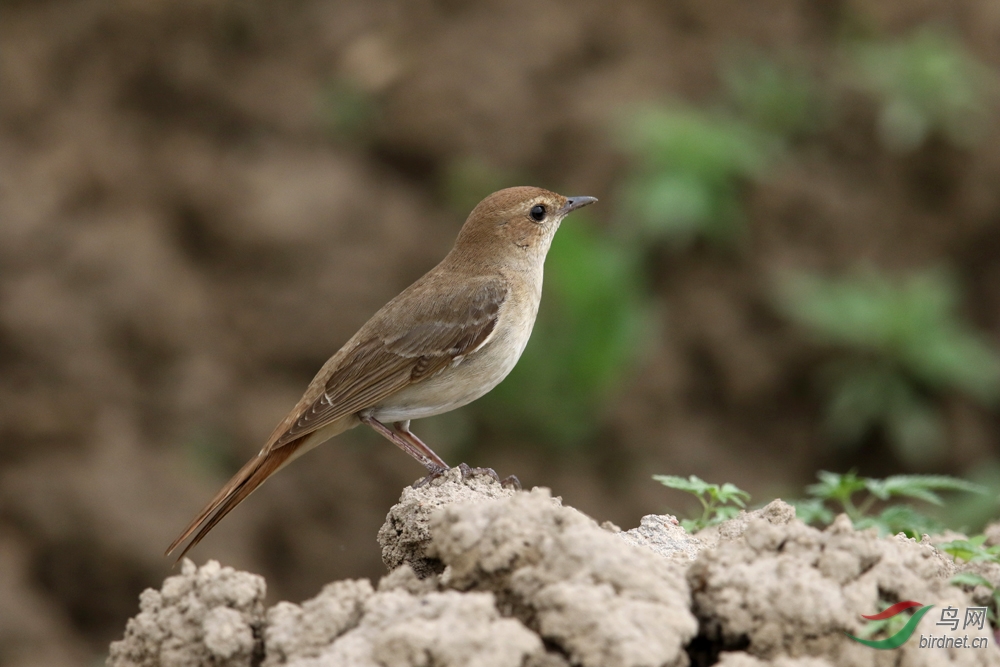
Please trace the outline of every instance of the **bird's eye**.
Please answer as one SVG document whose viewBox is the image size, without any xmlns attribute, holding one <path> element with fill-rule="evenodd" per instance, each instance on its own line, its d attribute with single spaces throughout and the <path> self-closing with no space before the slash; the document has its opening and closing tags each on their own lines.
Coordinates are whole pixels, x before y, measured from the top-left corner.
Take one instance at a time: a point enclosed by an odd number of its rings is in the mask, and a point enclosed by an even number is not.
<svg viewBox="0 0 1000 667">
<path fill-rule="evenodd" d="M 531 208 L 530 213 L 531 218 L 537 222 L 541 222 L 544 218 L 546 213 L 546 208 L 542 205 L 536 205 Z"/>
</svg>

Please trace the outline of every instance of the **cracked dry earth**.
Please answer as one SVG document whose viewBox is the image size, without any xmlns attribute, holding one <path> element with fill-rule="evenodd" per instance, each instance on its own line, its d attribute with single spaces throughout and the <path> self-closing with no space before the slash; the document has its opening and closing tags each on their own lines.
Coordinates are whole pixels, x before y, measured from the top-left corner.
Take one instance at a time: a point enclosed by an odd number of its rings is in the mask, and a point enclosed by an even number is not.
<svg viewBox="0 0 1000 667">
<path fill-rule="evenodd" d="M 123 640 L 112 643 L 108 664 L 114 667 L 190 665 L 288 667 L 354 666 L 363 667 L 645 667 L 719 664 L 723 667 L 770 667 L 1000 665 L 989 627 L 980 634 L 991 639 L 988 649 L 922 649 L 912 640 L 898 650 L 878 651 L 851 641 L 843 632 L 858 633 L 879 604 L 904 600 L 962 608 L 984 604 L 985 590 L 967 590 L 948 584 L 958 567 L 930 543 L 854 530 L 845 516 L 821 532 L 796 520 L 793 508 L 780 500 L 695 535 L 688 535 L 671 516 L 648 516 L 632 531 L 600 524 L 554 497 L 545 488 L 514 492 L 485 477 L 463 478 L 456 470 L 420 489 L 406 488 L 377 535 L 389 573 L 375 585 L 367 579 L 336 581 L 302 604 L 282 602 L 266 609 L 264 578 L 210 562 L 199 568 L 189 561 L 157 591 L 149 589 L 140 597 L 140 613 L 129 621 Z M 928 613 L 917 631 L 941 634 Z M 1000 584 L 1000 568 L 976 570 Z"/>
</svg>

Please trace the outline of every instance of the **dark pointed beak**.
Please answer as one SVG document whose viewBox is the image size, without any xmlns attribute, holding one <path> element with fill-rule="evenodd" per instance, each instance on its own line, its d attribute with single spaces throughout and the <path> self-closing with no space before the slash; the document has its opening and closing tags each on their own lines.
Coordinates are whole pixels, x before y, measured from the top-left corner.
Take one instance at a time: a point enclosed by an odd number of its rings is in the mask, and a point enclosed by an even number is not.
<svg viewBox="0 0 1000 667">
<path fill-rule="evenodd" d="M 559 214 L 563 216 L 575 210 L 593 203 L 598 202 L 597 198 L 588 196 L 578 196 L 576 197 L 569 197 L 563 207 L 559 210 Z"/>
</svg>

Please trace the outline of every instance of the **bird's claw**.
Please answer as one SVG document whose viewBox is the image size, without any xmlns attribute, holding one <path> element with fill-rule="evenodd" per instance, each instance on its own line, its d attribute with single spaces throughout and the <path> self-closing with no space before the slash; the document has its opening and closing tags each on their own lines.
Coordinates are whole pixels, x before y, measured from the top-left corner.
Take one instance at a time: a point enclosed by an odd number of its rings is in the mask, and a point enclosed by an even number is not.
<svg viewBox="0 0 1000 667">
<path fill-rule="evenodd" d="M 467 480 L 470 477 L 480 475 L 484 475 L 488 476 L 498 483 L 500 483 L 500 479 L 496 472 L 491 468 L 483 468 L 479 467 L 473 468 L 466 463 L 462 463 L 458 466 L 462 473 L 463 481 Z"/>
<path fill-rule="evenodd" d="M 484 475 L 488 476 L 498 483 L 504 488 L 516 490 L 521 490 L 522 486 L 516 475 L 511 475 L 501 480 L 493 468 L 473 468 L 464 463 L 459 465 L 464 480 L 476 475 Z"/>
<path fill-rule="evenodd" d="M 446 467 L 435 466 L 433 467 L 428 467 L 428 474 L 423 478 L 412 484 L 412 488 L 417 489 L 427 485 L 432 481 L 440 477 L 451 468 Z"/>
<path fill-rule="evenodd" d="M 511 489 L 517 491 L 521 490 L 522 486 L 519 479 L 516 475 L 510 475 L 501 481 L 500 483 L 503 488 Z"/>
</svg>

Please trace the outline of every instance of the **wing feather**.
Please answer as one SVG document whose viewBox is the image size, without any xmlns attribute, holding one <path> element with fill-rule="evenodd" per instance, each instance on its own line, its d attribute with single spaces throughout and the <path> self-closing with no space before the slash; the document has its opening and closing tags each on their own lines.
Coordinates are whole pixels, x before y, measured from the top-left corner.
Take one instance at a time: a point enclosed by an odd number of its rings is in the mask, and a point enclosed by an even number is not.
<svg viewBox="0 0 1000 667">
<path fill-rule="evenodd" d="M 445 299 L 439 299 L 429 304 L 430 312 L 415 313 L 397 324 L 391 333 L 357 340 L 329 375 L 319 396 L 303 406 L 286 430 L 274 442 L 273 447 L 280 447 L 347 415 L 366 409 L 411 384 L 427 379 L 476 348 L 489 337 L 496 325 L 500 308 L 508 293 L 505 283 L 496 277 L 468 282 Z"/>
</svg>

